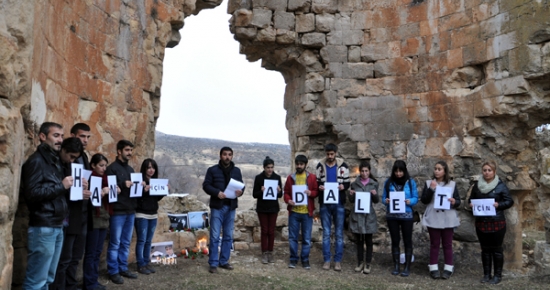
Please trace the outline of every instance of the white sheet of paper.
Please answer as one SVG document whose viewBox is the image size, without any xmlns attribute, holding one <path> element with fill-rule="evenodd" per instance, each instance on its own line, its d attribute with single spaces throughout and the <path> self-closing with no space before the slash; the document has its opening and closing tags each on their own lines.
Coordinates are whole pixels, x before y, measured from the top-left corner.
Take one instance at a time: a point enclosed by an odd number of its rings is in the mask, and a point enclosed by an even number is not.
<svg viewBox="0 0 550 290">
<path fill-rule="evenodd" d="M 130 198 L 142 197 L 143 187 L 143 185 L 141 184 L 143 180 L 141 179 L 143 178 L 142 173 L 131 173 L 131 180 L 133 184 L 132 185 L 130 189 Z"/>
<path fill-rule="evenodd" d="M 357 213 L 370 214 L 371 193 L 369 192 L 356 192 L 355 195 L 355 212 Z"/>
<path fill-rule="evenodd" d="M 263 200 L 276 200 L 277 198 L 278 191 L 277 186 L 278 188 L 278 182 L 277 180 L 273 180 L 265 179 L 264 182 L 264 186 L 265 188 L 263 192 Z"/>
<path fill-rule="evenodd" d="M 325 188 L 323 192 L 323 200 L 324 204 L 338 204 L 339 202 L 339 192 L 338 188 L 339 184 L 335 182 L 326 182 L 324 185 Z"/>
<path fill-rule="evenodd" d="M 83 171 L 83 166 L 82 164 L 72 163 L 71 166 L 71 175 L 73 178 L 73 183 L 70 189 L 70 200 L 73 201 L 82 200 L 83 198 L 83 187 L 82 183 Z"/>
<path fill-rule="evenodd" d="M 494 206 L 495 200 L 493 199 L 471 199 L 473 215 L 476 216 L 495 216 L 496 214 L 496 209 Z"/>
<path fill-rule="evenodd" d="M 92 171 L 90 170 L 83 169 L 83 177 L 89 182 L 90 182 L 90 178 L 92 173 Z"/>
<path fill-rule="evenodd" d="M 295 203 L 295 205 L 307 205 L 308 203 L 308 197 L 306 193 L 303 192 L 308 189 L 306 185 L 293 185 L 292 188 L 292 199 Z"/>
<path fill-rule="evenodd" d="M 108 181 L 109 193 L 109 203 L 114 203 L 118 201 L 117 183 L 117 179 L 115 175 L 111 175 L 107 176 Z"/>
<path fill-rule="evenodd" d="M 236 192 L 237 190 L 241 190 L 245 187 L 244 183 L 238 181 L 232 178 L 231 178 L 229 183 L 224 191 L 226 198 L 233 199 L 237 198 Z"/>
<path fill-rule="evenodd" d="M 168 195 L 169 193 L 168 186 L 169 180 L 167 179 L 150 179 L 150 185 L 149 194 L 152 196 L 161 196 Z"/>
<path fill-rule="evenodd" d="M 451 209 L 451 204 L 449 200 L 448 199 L 452 197 L 454 188 L 450 187 L 447 187 L 437 186 L 434 195 L 434 209 L 438 209 L 449 210 Z"/>
<path fill-rule="evenodd" d="M 390 209 L 390 213 L 405 213 L 406 211 L 405 196 L 405 192 L 401 191 L 397 192 L 390 192 L 389 196 L 390 198 L 390 204 L 389 202 Z"/>
<path fill-rule="evenodd" d="M 90 198 L 92 205 L 96 207 L 100 207 L 101 205 L 101 199 L 102 187 L 101 189 L 102 182 L 102 178 L 100 177 L 95 176 L 91 176 L 90 185 L 90 190 L 92 194 L 91 194 Z"/>
</svg>

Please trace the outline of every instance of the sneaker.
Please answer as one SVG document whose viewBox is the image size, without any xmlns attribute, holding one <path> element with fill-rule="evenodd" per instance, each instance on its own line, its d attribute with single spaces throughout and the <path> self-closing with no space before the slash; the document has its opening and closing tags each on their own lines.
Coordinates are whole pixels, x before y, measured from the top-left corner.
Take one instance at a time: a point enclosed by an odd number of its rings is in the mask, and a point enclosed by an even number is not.
<svg viewBox="0 0 550 290">
<path fill-rule="evenodd" d="M 296 266 L 297 262 L 295 261 L 290 261 L 288 265 L 288 268 L 292 268 L 292 269 L 296 268 Z"/>
<path fill-rule="evenodd" d="M 120 275 L 127 278 L 133 279 L 137 279 L 137 275 L 129 271 L 125 271 L 123 272 L 119 272 Z"/>
<path fill-rule="evenodd" d="M 153 265 L 147 264 L 146 267 L 148 269 L 150 273 L 156 273 L 156 270 L 151 266 Z"/>
<path fill-rule="evenodd" d="M 268 262 L 269 263 L 275 263 L 274 257 L 273 256 L 273 252 L 267 252 Z"/>
<path fill-rule="evenodd" d="M 228 270 L 233 270 L 234 268 L 233 266 L 228 263 L 228 264 L 218 266 L 221 268 Z"/>
<path fill-rule="evenodd" d="M 341 266 L 341 262 L 335 262 L 334 270 L 336 271 L 340 271 L 342 270 Z"/>
<path fill-rule="evenodd" d="M 330 270 L 330 262 L 324 262 L 322 269 L 325 270 Z"/>
<path fill-rule="evenodd" d="M 309 261 L 302 261 L 302 265 L 304 269 L 309 270 L 311 269 Z"/>
<path fill-rule="evenodd" d="M 363 273 L 366 274 L 370 274 L 371 272 L 371 266 L 370 264 L 366 264 L 363 270 Z"/>
<path fill-rule="evenodd" d="M 267 252 L 263 252 L 262 255 L 262 256 L 261 260 L 262 264 L 267 264 L 268 262 L 268 254 Z"/>
<path fill-rule="evenodd" d="M 217 273 L 217 267 L 211 267 L 213 266 L 209 267 L 209 272 L 214 274 Z"/>
<path fill-rule="evenodd" d="M 360 272 L 364 269 L 363 268 L 364 265 L 362 261 L 361 263 L 359 263 L 357 267 L 353 270 L 355 270 L 355 272 Z"/>
<path fill-rule="evenodd" d="M 118 284 L 123 284 L 124 282 L 124 280 L 121 276 L 121 275 L 117 273 L 118 274 L 110 275 L 109 278 L 113 283 Z"/>
<path fill-rule="evenodd" d="M 148 275 L 151 273 L 147 268 L 148 267 L 144 266 L 142 267 L 138 267 L 138 273 Z"/>
</svg>

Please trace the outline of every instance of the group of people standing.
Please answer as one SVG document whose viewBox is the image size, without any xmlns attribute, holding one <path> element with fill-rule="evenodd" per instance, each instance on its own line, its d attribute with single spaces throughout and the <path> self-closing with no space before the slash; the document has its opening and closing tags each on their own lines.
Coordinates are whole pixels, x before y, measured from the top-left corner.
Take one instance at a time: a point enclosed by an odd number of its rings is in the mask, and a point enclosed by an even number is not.
<svg viewBox="0 0 550 290">
<path fill-rule="evenodd" d="M 322 249 L 324 261 L 322 269 L 340 271 L 344 244 L 343 234 L 345 215 L 344 205 L 347 198 L 352 204 L 356 201 L 355 194 L 359 192 L 371 193 L 369 214 L 351 211 L 349 218 L 349 230 L 354 234 L 357 250 L 357 265 L 354 270 L 366 274 L 370 273 L 373 254 L 373 234 L 378 233 L 378 223 L 374 205 L 381 200 L 386 207 L 386 219 L 391 239 L 391 249 L 393 264 L 391 275 L 409 276 L 413 254 L 413 245 L 412 236 L 415 219 L 413 207 L 419 202 L 419 196 L 415 180 L 410 177 L 405 161 L 398 160 L 393 164 L 391 175 L 383 185 L 381 198 L 378 193 L 379 183 L 373 175 L 369 162 L 364 161 L 359 164 L 359 175 L 354 182 L 350 182 L 348 165 L 340 158 L 336 157 L 338 150 L 335 144 L 326 144 L 325 149 L 326 157 L 317 164 L 315 174 L 306 170 L 308 159 L 303 155 L 296 155 L 295 160 L 295 173 L 288 175 L 283 191 L 281 183 L 281 177 L 274 172 L 274 161 L 267 156 L 263 163 L 264 171 L 255 177 L 253 195 L 258 200 L 256 209 L 261 226 L 261 239 L 262 263 L 274 263 L 273 250 L 275 226 L 279 205 L 278 200 L 263 200 L 264 184 L 265 179 L 278 180 L 278 198 L 283 196 L 289 213 L 288 225 L 290 254 L 288 268 L 295 268 L 300 260 L 304 269 L 311 269 L 309 258 L 315 198 L 319 197 L 320 217 L 323 230 L 323 238 Z M 448 165 L 442 160 L 435 164 L 432 178 L 425 183 L 420 200 L 427 206 L 421 222 L 428 230 L 430 240 L 429 275 L 434 279 L 449 279 L 454 271 L 452 243 L 454 231 L 461 223 L 456 210 L 461 205 L 461 200 L 456 183 L 452 180 Z M 482 251 L 483 274 L 482 283 L 499 284 L 502 278 L 503 258 L 503 241 L 506 230 L 506 221 L 503 211 L 511 207 L 513 202 L 508 189 L 496 174 L 497 164 L 493 161 L 487 161 L 482 164 L 482 175 L 470 188 L 471 193 L 466 202 L 471 206 L 471 200 L 493 198 L 496 216 L 475 216 L 475 226 Z M 390 196 L 395 192 L 405 192 L 405 213 L 391 213 L 390 208 Z M 436 199 L 435 194 L 437 187 L 446 187 L 453 194 L 447 198 L 451 209 L 442 209 L 434 207 Z M 325 185 L 326 182 L 338 183 L 339 198 L 337 204 L 324 204 Z M 307 185 L 305 193 L 308 197 L 307 205 L 296 205 L 292 194 L 294 185 Z M 441 272 L 438 263 L 441 244 L 445 263 Z M 404 268 L 401 267 L 401 238 L 404 246 Z M 334 251 L 331 251 L 331 236 L 334 229 Z M 300 230 L 302 249 L 298 254 Z"/>
<path fill-rule="evenodd" d="M 128 268 L 128 259 L 130 244 L 134 227 L 137 233 L 136 254 L 139 274 L 156 273 L 149 263 L 151 244 L 157 221 L 158 202 L 163 196 L 149 196 L 149 180 L 158 176 L 158 166 L 153 159 L 145 159 L 141 166 L 143 193 L 139 198 L 130 198 L 131 174 L 135 172 L 128 162 L 132 157 L 134 145 L 130 141 L 122 140 L 117 143 L 117 159 L 109 165 L 107 157 L 100 153 L 96 153 L 89 159 L 85 150 L 91 137 L 91 129 L 87 124 L 81 123 L 75 124 L 70 131 L 71 137 L 64 139 L 63 127 L 58 123 L 46 122 L 41 125 L 39 132 L 40 145 L 22 166 L 20 193 L 27 206 L 29 213 L 28 244 L 27 266 L 23 289 L 77 289 L 77 267 L 83 256 L 83 288 L 87 290 L 106 289 L 104 285 L 99 284 L 99 260 L 108 231 L 107 265 L 110 280 L 117 285 L 124 282 L 122 277 L 137 278 Z M 100 207 L 92 206 L 90 199 L 89 181 L 83 178 L 83 200 L 70 200 L 70 189 L 74 181 L 71 172 L 71 163 L 81 163 L 84 169 L 92 171 L 91 175 L 102 178 Z M 107 176 L 116 175 L 117 189 L 117 201 L 110 203 L 108 198 L 109 190 Z"/>
</svg>

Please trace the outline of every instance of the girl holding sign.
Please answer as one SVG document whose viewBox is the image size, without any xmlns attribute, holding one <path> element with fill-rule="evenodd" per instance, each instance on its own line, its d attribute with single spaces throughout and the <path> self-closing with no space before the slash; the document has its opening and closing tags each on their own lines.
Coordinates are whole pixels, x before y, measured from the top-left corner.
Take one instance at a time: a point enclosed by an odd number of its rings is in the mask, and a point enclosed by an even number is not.
<svg viewBox="0 0 550 290">
<path fill-rule="evenodd" d="M 418 193 L 415 181 L 409 176 L 406 164 L 403 160 L 396 160 L 392 168 L 392 173 L 389 179 L 385 182 L 382 200 L 387 207 L 386 217 L 391 239 L 392 247 L 392 254 L 394 265 L 394 269 L 391 275 L 396 275 L 400 274 L 400 232 L 402 232 L 405 250 L 405 267 L 401 274 L 404 277 L 409 276 L 413 252 L 412 238 L 413 226 L 413 212 L 412 207 L 418 203 Z M 404 204 L 405 209 L 401 208 Z"/>
<path fill-rule="evenodd" d="M 432 180 L 427 180 L 421 198 L 422 203 L 427 205 L 422 221 L 423 225 L 427 227 L 430 238 L 430 262 L 429 266 L 430 276 L 434 279 L 449 279 L 454 270 L 452 244 L 454 229 L 460 225 L 460 221 L 455 210 L 461 203 L 460 197 L 455 182 L 450 179 L 449 169 L 447 163 L 443 161 L 438 161 L 435 166 Z M 443 243 L 443 248 L 445 263 L 443 274 L 440 274 L 438 263 L 440 244 Z"/>
<path fill-rule="evenodd" d="M 510 195 L 509 190 L 502 180 L 496 175 L 497 166 L 496 161 L 487 161 L 482 164 L 482 175 L 473 186 L 470 198 L 467 202 L 473 207 L 471 200 L 480 199 L 494 199 L 493 205 L 496 210 L 496 215 L 490 216 L 476 216 L 475 221 L 476 232 L 479 240 L 482 252 L 482 262 L 484 274 L 481 283 L 499 284 L 502 278 L 502 272 L 504 260 L 502 245 L 506 231 L 506 221 L 504 211 L 513 206 L 514 203 Z M 492 264 L 494 265 L 494 276 L 491 278 Z"/>
<path fill-rule="evenodd" d="M 362 161 L 359 167 L 360 175 L 351 185 L 351 189 L 349 193 L 349 199 L 352 203 L 356 203 L 356 193 L 359 192 L 370 194 L 370 198 L 368 203 L 361 205 L 359 209 L 368 207 L 368 213 L 363 213 L 352 211 L 349 217 L 349 228 L 355 235 L 357 250 L 357 266 L 355 269 L 356 272 L 362 272 L 368 275 L 371 271 L 371 265 L 373 249 L 372 235 L 378 230 L 376 213 L 372 204 L 380 202 L 377 194 L 378 184 L 377 180 L 372 176 L 370 162 Z M 364 253 L 364 245 L 366 245 L 366 259 Z M 355 207 L 357 211 L 358 203 Z M 357 203 L 361 202 L 358 199 Z"/>
<path fill-rule="evenodd" d="M 150 188 L 150 179 L 158 178 L 158 167 L 155 160 L 148 158 L 142 162 L 140 171 L 142 174 L 143 181 L 147 184 L 143 188 L 143 192 L 142 197 L 138 198 L 134 225 L 136 230 L 137 240 L 135 250 L 138 269 L 139 273 L 148 275 L 157 271 L 149 265 L 150 261 L 150 256 L 151 244 L 157 223 L 158 213 L 158 201 L 165 196 L 152 196 L 149 194 Z"/>
<path fill-rule="evenodd" d="M 92 176 L 101 177 L 102 179 L 102 192 L 101 194 L 102 198 L 101 207 L 92 207 L 89 201 L 89 212 L 91 212 L 92 222 L 92 229 L 88 230 L 86 238 L 86 245 L 83 266 L 83 283 L 85 289 L 102 289 L 103 285 L 98 284 L 100 256 L 103 249 L 104 243 L 109 225 L 109 204 L 107 196 L 109 192 L 107 177 L 104 173 L 107 167 L 108 161 L 104 155 L 98 153 L 93 155 L 90 161 L 90 165 L 92 169 Z M 118 188 L 118 192 L 120 192 L 120 188 Z"/>
<path fill-rule="evenodd" d="M 264 171 L 256 176 L 254 181 L 253 196 L 257 201 L 256 209 L 261 228 L 261 242 L 262 258 L 261 260 L 263 264 L 274 263 L 273 252 L 276 222 L 279 210 L 280 210 L 278 198 L 283 197 L 281 177 L 274 172 L 274 160 L 268 157 L 267 156 L 263 162 Z"/>
</svg>

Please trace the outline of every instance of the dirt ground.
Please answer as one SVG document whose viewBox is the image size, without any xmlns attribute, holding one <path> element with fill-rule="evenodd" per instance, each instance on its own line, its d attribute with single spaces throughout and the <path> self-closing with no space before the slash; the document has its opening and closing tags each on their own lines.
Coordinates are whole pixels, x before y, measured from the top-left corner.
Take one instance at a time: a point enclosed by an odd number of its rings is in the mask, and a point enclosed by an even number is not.
<svg viewBox="0 0 550 290">
<path fill-rule="evenodd" d="M 147 275 L 138 274 L 138 279 L 125 279 L 124 285 L 116 285 L 109 281 L 105 272 L 100 278 L 100 283 L 106 285 L 108 289 L 130 290 L 153 289 L 157 290 L 166 289 L 347 289 L 509 289 L 549 289 L 550 279 L 538 277 L 537 279 L 506 272 L 502 281 L 497 287 L 479 283 L 482 273 L 481 265 L 476 263 L 472 265 L 456 264 L 453 276 L 448 280 L 434 280 L 429 277 L 427 266 L 427 261 L 419 257 L 413 264 L 410 277 L 391 276 L 390 272 L 392 265 L 390 254 L 374 254 L 371 275 L 353 272 L 356 265 L 354 246 L 346 246 L 343 263 L 343 268 L 340 273 L 333 270 L 327 271 L 322 269 L 323 260 L 320 244 L 314 244 L 310 254 L 311 270 L 304 270 L 299 263 L 296 269 L 289 269 L 287 265 L 289 256 L 287 247 L 280 247 L 275 250 L 276 264 L 261 264 L 258 250 L 252 250 L 233 252 L 231 262 L 235 269 L 230 271 L 219 268 L 217 274 L 208 273 L 208 258 L 187 259 L 180 257 L 177 265 L 163 266 L 154 266 L 158 273 Z M 131 271 L 136 271 L 136 264 L 130 264 Z"/>
</svg>

